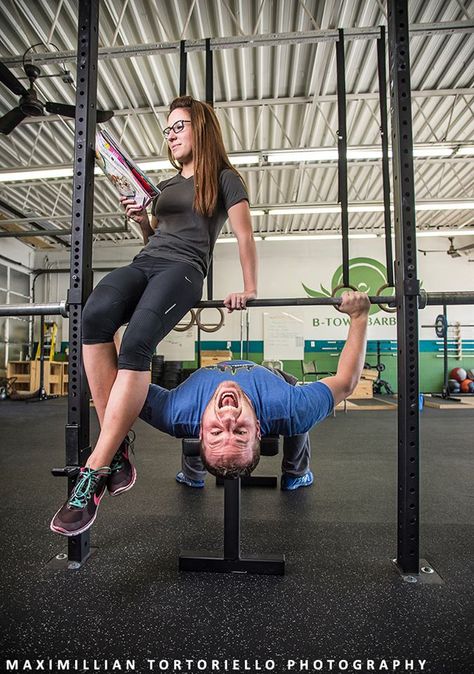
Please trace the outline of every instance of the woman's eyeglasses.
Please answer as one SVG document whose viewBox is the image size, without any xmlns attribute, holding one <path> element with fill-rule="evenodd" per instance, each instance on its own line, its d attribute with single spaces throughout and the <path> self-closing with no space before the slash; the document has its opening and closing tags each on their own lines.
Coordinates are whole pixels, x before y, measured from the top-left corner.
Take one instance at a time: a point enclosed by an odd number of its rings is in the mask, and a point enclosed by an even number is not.
<svg viewBox="0 0 474 674">
<path fill-rule="evenodd" d="M 191 123 L 191 121 L 189 120 L 177 120 L 173 125 L 168 127 L 163 130 L 163 134 L 166 139 L 169 137 L 172 131 L 176 134 L 177 134 L 183 131 L 185 123 Z"/>
</svg>

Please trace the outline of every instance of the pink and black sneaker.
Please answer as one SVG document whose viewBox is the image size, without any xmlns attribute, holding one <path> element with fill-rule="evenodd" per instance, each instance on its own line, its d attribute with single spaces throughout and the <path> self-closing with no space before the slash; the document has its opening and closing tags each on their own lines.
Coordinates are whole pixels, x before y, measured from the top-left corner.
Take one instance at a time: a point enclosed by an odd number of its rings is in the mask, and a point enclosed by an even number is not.
<svg viewBox="0 0 474 674">
<path fill-rule="evenodd" d="M 82 467 L 78 475 L 74 488 L 66 502 L 53 517 L 50 525 L 51 531 L 67 536 L 75 536 L 84 532 L 92 525 L 96 517 L 98 507 L 106 489 L 107 480 L 110 474 L 110 467 L 105 467 L 95 470 L 88 467 Z"/>
<path fill-rule="evenodd" d="M 135 433 L 131 430 L 122 443 L 114 456 L 110 466 L 111 472 L 107 481 L 107 487 L 111 496 L 116 496 L 132 488 L 136 480 L 136 470 L 134 466 L 130 461 L 129 456 L 130 451 L 134 454 L 133 445 L 135 438 Z"/>
</svg>

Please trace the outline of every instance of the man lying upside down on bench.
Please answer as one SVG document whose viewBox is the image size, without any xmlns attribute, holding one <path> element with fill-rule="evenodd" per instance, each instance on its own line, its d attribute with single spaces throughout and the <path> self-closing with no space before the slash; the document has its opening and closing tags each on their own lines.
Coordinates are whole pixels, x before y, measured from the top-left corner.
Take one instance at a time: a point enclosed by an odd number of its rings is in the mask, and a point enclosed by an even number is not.
<svg viewBox="0 0 474 674">
<path fill-rule="evenodd" d="M 285 491 L 312 485 L 313 477 L 309 467 L 310 455 L 309 430 L 331 413 L 333 407 L 350 395 L 359 381 L 365 359 L 366 335 L 370 304 L 366 294 L 351 291 L 344 293 L 339 310 L 349 315 L 351 319 L 347 340 L 341 353 L 336 375 L 296 387 L 296 378 L 279 370 L 271 370 L 247 361 L 230 361 L 199 369 L 177 388 L 169 391 L 152 384 L 140 417 L 154 427 L 178 438 L 199 437 L 201 442 L 201 457 L 182 457 L 182 469 L 176 476 L 177 481 L 190 487 L 203 487 L 206 470 L 217 476 L 231 478 L 250 474 L 260 459 L 260 437 L 270 435 L 284 435 L 281 486 Z"/>
<path fill-rule="evenodd" d="M 203 487 L 206 470 L 216 476 L 234 478 L 250 474 L 260 459 L 260 440 L 262 436 L 284 435 L 281 488 L 289 491 L 313 484 L 313 475 L 310 469 L 310 446 L 308 432 L 312 427 L 327 417 L 336 405 L 351 394 L 359 381 L 365 359 L 366 338 L 370 301 L 365 293 L 350 291 L 343 294 L 339 310 L 351 318 L 347 339 L 340 356 L 336 374 L 312 383 L 295 386 L 297 379 L 281 371 L 268 369 L 247 361 L 230 361 L 199 369 L 172 391 L 152 384 L 139 417 L 154 427 L 176 438 L 200 438 L 201 444 L 200 457 L 183 457 L 182 469 L 176 477 L 177 481 L 189 487 Z M 53 517 L 52 530 L 67 536 L 78 535 L 94 522 L 98 506 L 106 487 L 87 506 L 95 510 L 89 514 L 87 526 L 80 525 L 82 518 L 77 516 L 78 529 L 73 516 L 67 530 L 55 526 Z M 135 482 L 136 471 L 126 452 L 114 480 L 120 487 L 117 493 L 129 490 Z"/>
</svg>

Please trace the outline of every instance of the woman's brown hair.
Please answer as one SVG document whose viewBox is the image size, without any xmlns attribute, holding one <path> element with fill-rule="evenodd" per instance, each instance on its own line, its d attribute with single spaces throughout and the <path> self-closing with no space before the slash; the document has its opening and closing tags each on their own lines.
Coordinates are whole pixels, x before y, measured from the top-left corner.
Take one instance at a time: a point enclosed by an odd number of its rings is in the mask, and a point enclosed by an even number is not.
<svg viewBox="0 0 474 674">
<path fill-rule="evenodd" d="M 174 99 L 171 103 L 169 112 L 179 108 L 189 109 L 190 113 L 193 138 L 194 181 L 195 187 L 194 210 L 201 215 L 210 217 L 216 209 L 219 185 L 219 177 L 222 170 L 227 168 L 233 171 L 242 179 L 240 175 L 231 164 L 228 157 L 224 146 L 221 129 L 216 114 L 210 105 L 195 99 L 190 96 L 183 96 Z M 181 170 L 182 166 L 173 157 L 170 149 L 168 146 L 168 156 L 171 163 L 176 169 Z"/>
</svg>

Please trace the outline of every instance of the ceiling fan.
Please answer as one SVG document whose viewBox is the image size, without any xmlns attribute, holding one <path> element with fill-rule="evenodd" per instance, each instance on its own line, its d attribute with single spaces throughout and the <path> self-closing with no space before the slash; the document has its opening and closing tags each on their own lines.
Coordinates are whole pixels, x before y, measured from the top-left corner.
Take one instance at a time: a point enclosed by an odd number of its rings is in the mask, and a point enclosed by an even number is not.
<svg viewBox="0 0 474 674">
<path fill-rule="evenodd" d="M 455 247 L 453 241 L 454 237 L 448 237 L 450 244 L 449 248 L 447 250 L 433 249 L 428 250 L 424 249 L 418 249 L 419 252 L 425 255 L 428 253 L 445 253 L 454 258 L 461 257 L 460 251 L 465 251 L 474 249 L 474 244 L 469 244 L 465 246 L 459 247 Z"/>
<path fill-rule="evenodd" d="M 47 102 L 43 103 L 39 98 L 35 89 L 34 83 L 41 73 L 40 69 L 32 63 L 24 63 L 24 70 L 30 82 L 29 89 L 25 88 L 12 72 L 0 61 L 0 81 L 14 93 L 20 96 L 19 105 L 8 112 L 4 116 L 0 118 L 0 133 L 7 135 L 17 127 L 25 118 L 29 117 L 42 116 L 45 111 L 51 113 L 74 118 L 75 116 L 75 106 L 53 102 Z M 103 111 L 97 110 L 97 122 L 101 123 L 107 121 L 113 117 L 114 111 Z"/>
</svg>

